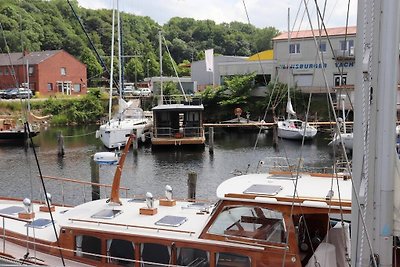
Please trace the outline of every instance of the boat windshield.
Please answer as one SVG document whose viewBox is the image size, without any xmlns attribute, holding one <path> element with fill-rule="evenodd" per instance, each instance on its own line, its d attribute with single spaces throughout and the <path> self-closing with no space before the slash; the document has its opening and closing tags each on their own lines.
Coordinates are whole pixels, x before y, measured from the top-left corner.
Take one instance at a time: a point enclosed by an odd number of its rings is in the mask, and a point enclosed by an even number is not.
<svg viewBox="0 0 400 267">
<path fill-rule="evenodd" d="M 122 114 L 122 117 L 125 119 L 137 119 L 137 120 L 145 118 L 144 117 L 144 113 L 142 109 L 138 108 L 126 108 Z"/>
<path fill-rule="evenodd" d="M 254 239 L 258 241 L 264 241 L 274 243 L 286 243 L 286 229 L 284 223 L 283 216 L 281 212 L 253 206 L 226 206 L 217 217 L 207 232 L 210 234 L 239 237 L 250 239 Z"/>
</svg>

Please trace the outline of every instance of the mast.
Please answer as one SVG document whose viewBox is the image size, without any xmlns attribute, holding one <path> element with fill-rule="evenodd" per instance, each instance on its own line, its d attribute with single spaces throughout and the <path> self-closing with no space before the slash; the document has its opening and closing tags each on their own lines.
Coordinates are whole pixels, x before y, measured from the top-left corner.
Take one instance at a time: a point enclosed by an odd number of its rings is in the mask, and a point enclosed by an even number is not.
<svg viewBox="0 0 400 267">
<path fill-rule="evenodd" d="M 354 141 L 353 180 L 356 192 L 353 192 L 352 211 L 352 266 L 370 266 L 372 257 L 373 266 L 392 266 L 393 240 L 393 202 L 395 166 L 395 134 L 397 87 L 399 52 L 398 48 L 399 42 L 399 0 L 383 0 L 381 1 L 359 1 L 358 8 L 356 61 L 355 116 Z"/>
<path fill-rule="evenodd" d="M 161 100 L 160 104 L 163 104 L 163 82 L 162 77 L 163 73 L 162 60 L 162 33 L 160 29 L 159 34 L 159 48 L 160 66 L 160 96 Z"/>
<path fill-rule="evenodd" d="M 111 121 L 112 103 L 112 98 L 113 80 L 113 74 L 114 50 L 114 34 L 115 16 L 115 0 L 113 0 L 113 4 L 112 21 L 112 29 L 111 48 L 111 57 L 110 76 L 110 83 L 109 90 L 110 88 L 109 95 L 109 121 Z"/>
<path fill-rule="evenodd" d="M 119 0 L 115 0 L 117 1 L 117 18 L 118 22 L 117 23 L 118 41 L 118 59 L 119 77 L 119 84 L 118 82 L 119 90 L 119 94 L 120 100 L 122 97 L 122 89 L 123 91 L 122 84 L 122 70 L 121 72 L 122 65 L 121 61 L 122 57 L 121 50 L 122 45 L 121 38 L 120 17 L 119 4 Z"/>
<path fill-rule="evenodd" d="M 289 111 L 289 106 L 291 110 L 293 110 L 292 108 L 290 96 L 290 70 L 289 65 L 288 63 L 287 74 L 288 72 L 287 76 L 288 80 L 287 83 L 288 91 L 287 89 L 288 94 L 287 98 L 288 98 L 287 106 L 286 110 L 288 114 L 287 115 L 289 120 L 291 117 L 291 115 Z M 288 55 L 290 59 L 290 39 L 291 35 L 290 30 L 290 8 L 288 8 L 288 45 Z M 289 60 L 288 61 L 289 63 Z"/>
</svg>

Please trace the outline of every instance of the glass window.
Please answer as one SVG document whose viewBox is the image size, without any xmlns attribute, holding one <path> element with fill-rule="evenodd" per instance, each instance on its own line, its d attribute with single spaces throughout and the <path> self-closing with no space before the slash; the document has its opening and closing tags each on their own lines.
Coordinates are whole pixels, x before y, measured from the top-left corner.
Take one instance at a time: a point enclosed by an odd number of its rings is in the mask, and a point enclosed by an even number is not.
<svg viewBox="0 0 400 267">
<path fill-rule="evenodd" d="M 320 52 L 326 52 L 327 47 L 326 46 L 326 42 L 320 42 L 319 44 L 319 48 Z"/>
<path fill-rule="evenodd" d="M 151 243 L 145 243 L 141 245 L 141 260 L 145 262 L 140 266 L 145 267 L 160 266 L 160 265 L 156 263 L 166 264 L 170 264 L 170 255 L 171 251 L 170 247 L 161 244 Z"/>
<path fill-rule="evenodd" d="M 4 71 L 4 75 L 8 75 L 9 73 L 7 66 Z"/>
<path fill-rule="evenodd" d="M 97 260 L 101 260 L 101 256 L 90 255 L 93 254 L 101 255 L 101 239 L 100 239 L 96 237 L 84 235 L 80 235 L 82 236 L 76 236 L 76 255 L 82 257 Z M 86 254 L 86 253 L 90 253 L 91 254 Z"/>
<path fill-rule="evenodd" d="M 66 74 L 66 68 L 65 67 L 61 67 L 60 70 L 60 74 L 63 76 L 67 75 Z"/>
<path fill-rule="evenodd" d="M 292 54 L 296 54 L 300 53 L 300 44 L 298 43 L 293 43 L 295 44 L 290 44 L 289 47 L 289 53 Z"/>
<path fill-rule="evenodd" d="M 79 84 L 74 84 L 73 87 L 74 92 L 81 92 L 81 85 Z"/>
<path fill-rule="evenodd" d="M 15 71 L 12 67 L 10 71 L 11 75 L 15 75 Z"/>
<path fill-rule="evenodd" d="M 53 84 L 52 83 L 48 83 L 47 85 L 47 89 L 48 91 L 52 91 L 53 89 Z"/>
<path fill-rule="evenodd" d="M 213 234 L 225 236 L 232 236 L 259 241 L 263 241 L 275 243 L 286 243 L 286 229 L 285 227 L 282 213 L 276 211 L 258 207 L 248 206 L 226 206 L 214 221 L 208 231 L 209 234 Z"/>
<path fill-rule="evenodd" d="M 229 253 L 217 253 L 216 256 L 216 266 L 219 267 L 249 267 L 251 266 L 251 262 L 249 257 L 241 255 Z"/>
<path fill-rule="evenodd" d="M 32 75 L 34 72 L 34 67 L 33 66 L 29 66 L 28 71 L 29 75 Z"/>
<path fill-rule="evenodd" d="M 335 74 L 334 77 L 334 86 L 339 86 L 346 85 L 347 79 L 347 75 L 345 74 Z"/>
<path fill-rule="evenodd" d="M 341 41 L 340 42 L 340 49 L 343 51 L 349 51 L 354 49 L 354 40 L 349 40 L 343 41 L 345 40 Z"/>
<path fill-rule="evenodd" d="M 209 256 L 208 252 L 198 249 L 185 247 L 183 248 L 177 248 L 177 265 L 185 266 L 208 267 L 209 265 Z"/>
<path fill-rule="evenodd" d="M 115 264 L 122 266 L 133 266 L 135 257 L 135 250 L 134 245 L 131 241 L 116 239 L 112 239 L 114 240 L 107 240 L 107 255 L 110 257 L 109 260 L 110 263 Z M 119 259 L 114 259 L 116 258 L 121 258 Z M 123 260 L 123 259 L 127 259 L 128 260 Z"/>
</svg>

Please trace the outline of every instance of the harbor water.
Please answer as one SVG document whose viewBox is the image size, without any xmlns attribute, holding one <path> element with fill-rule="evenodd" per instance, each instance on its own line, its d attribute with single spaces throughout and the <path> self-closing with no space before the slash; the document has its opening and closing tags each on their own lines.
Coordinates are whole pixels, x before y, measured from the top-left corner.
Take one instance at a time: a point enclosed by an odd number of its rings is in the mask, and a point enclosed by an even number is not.
<svg viewBox="0 0 400 267">
<path fill-rule="evenodd" d="M 163 197 L 166 184 L 172 186 L 175 198 L 186 198 L 188 190 L 187 181 L 189 172 L 197 172 L 197 187 L 196 198 L 201 199 L 215 200 L 216 188 L 220 183 L 236 174 L 266 170 L 266 166 L 278 162 L 282 163 L 284 158 L 288 158 L 297 164 L 299 157 L 303 158 L 301 164 L 309 169 L 333 166 L 332 148 L 328 147 L 329 135 L 321 133 L 312 141 L 307 143 L 302 147 L 300 142 L 279 140 L 278 150 L 273 147 L 271 134 L 217 129 L 214 138 L 214 153 L 210 153 L 208 145 L 203 149 L 172 149 L 152 150 L 151 146 L 141 145 L 135 153 L 131 150 L 126 159 L 121 180 L 121 185 L 130 189 L 126 196 L 133 197 L 150 192 L 156 197 Z M 39 175 L 67 178 L 90 182 L 94 178 L 93 171 L 96 167 L 91 160 L 94 153 L 101 151 L 106 151 L 101 142 L 95 138 L 95 132 L 98 126 L 90 126 L 62 127 L 53 127 L 43 128 L 38 136 L 34 137 L 34 148 L 39 162 L 37 166 L 32 148 L 26 151 L 20 146 L 0 146 L 0 153 L 1 158 L 0 165 L 2 172 L 0 180 L 0 195 L 9 197 L 41 199 L 43 195 Z M 82 184 L 65 184 L 45 179 L 46 188 L 48 192 L 52 194 L 54 202 L 73 205 L 92 198 L 92 186 Z M 116 165 L 99 165 L 98 170 L 99 183 L 111 185 Z M 61 131 L 64 137 L 65 156 L 58 157 L 57 135 Z M 100 197 L 108 197 L 110 189 L 100 189 Z M 122 196 L 125 196 L 125 190 L 121 190 Z M 261 160 L 264 168 L 259 168 Z"/>
</svg>

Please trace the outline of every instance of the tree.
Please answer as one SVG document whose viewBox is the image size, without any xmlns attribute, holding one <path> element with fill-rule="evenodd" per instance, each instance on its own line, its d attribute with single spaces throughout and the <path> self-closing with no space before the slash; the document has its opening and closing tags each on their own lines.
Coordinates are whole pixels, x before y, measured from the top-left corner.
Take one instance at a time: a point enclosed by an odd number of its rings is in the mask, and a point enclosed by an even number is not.
<svg viewBox="0 0 400 267">
<path fill-rule="evenodd" d="M 89 86 L 93 86 L 94 85 L 92 81 L 92 79 L 97 78 L 99 78 L 103 72 L 103 69 L 91 50 L 89 48 L 85 47 L 83 51 L 80 59 L 82 63 L 86 64 L 87 68 L 87 73 Z"/>
</svg>

